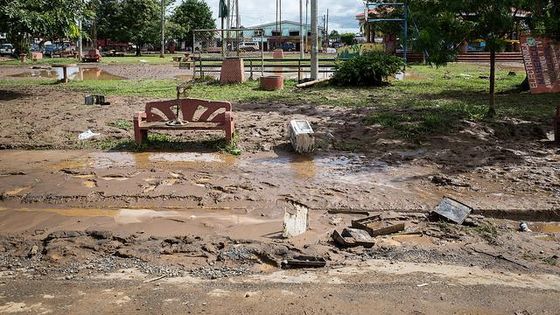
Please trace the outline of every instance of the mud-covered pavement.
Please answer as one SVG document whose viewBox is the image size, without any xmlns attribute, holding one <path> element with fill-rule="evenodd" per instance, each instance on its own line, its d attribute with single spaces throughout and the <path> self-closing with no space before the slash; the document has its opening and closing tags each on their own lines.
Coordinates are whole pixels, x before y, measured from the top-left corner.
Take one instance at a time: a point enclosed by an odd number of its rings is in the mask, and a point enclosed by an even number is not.
<svg viewBox="0 0 560 315">
<path fill-rule="evenodd" d="M 101 134 L 97 142 L 118 143 L 132 140 L 132 131 L 114 125 L 117 119 L 129 119 L 148 99 L 140 97 L 111 97 L 111 107 L 83 106 L 83 93 L 64 91 L 50 85 L 1 87 L 0 168 L 0 313 L 94 313 L 101 309 L 106 313 L 258 313 L 337 314 L 341 313 L 464 314 L 558 314 L 560 310 L 560 150 L 548 140 L 549 122 L 508 119 L 490 124 L 462 120 L 457 132 L 412 143 L 399 140 L 379 125 L 365 125 L 362 119 L 376 109 L 283 104 L 279 102 L 235 104 L 238 144 L 243 153 L 237 157 L 200 144 L 220 138 L 220 133 L 180 133 L 185 149 L 180 152 L 133 152 L 126 146 L 116 146 L 104 151 L 77 140 L 77 134 L 89 128 Z M 382 213 L 386 221 L 406 222 L 405 232 L 375 238 L 373 247 L 342 248 L 332 241 L 331 233 L 373 213 Z M 285 136 L 287 120 L 309 119 L 317 133 L 318 151 L 309 157 L 292 154 Z M 427 216 L 444 195 L 452 197 L 475 208 L 466 225 L 459 226 Z M 284 212 L 295 204 L 309 209 L 309 227 L 305 234 L 289 239 L 282 237 Z M 166 67 L 139 66 L 104 66 L 104 70 L 123 77 L 172 78 L 177 74 Z M 317 269 L 284 270 L 282 263 L 301 255 L 325 258 L 327 266 Z M 17 74 L 22 68 L 5 68 L 3 75 Z M 519 232 L 519 222 L 526 221 L 531 231 Z"/>
<path fill-rule="evenodd" d="M 349 154 L 318 154 L 313 157 L 299 157 L 286 152 L 263 152 L 236 157 L 218 153 L 105 152 L 93 151 L 9 151 L 0 154 L 1 175 L 0 242 L 0 308 L 1 312 L 60 313 L 86 313 L 100 307 L 109 312 L 169 313 L 188 312 L 196 313 L 267 312 L 274 306 L 275 313 L 304 312 L 310 314 L 347 312 L 363 314 L 364 308 L 382 313 L 511 313 L 519 311 L 555 313 L 558 308 L 560 271 L 558 264 L 560 224 L 532 222 L 539 220 L 556 220 L 553 192 L 535 189 L 531 194 L 517 193 L 514 200 L 504 195 L 500 186 L 484 185 L 484 177 L 475 174 L 452 177 L 412 157 L 406 164 L 368 159 L 367 155 Z M 383 211 L 388 218 L 399 218 L 407 223 L 405 234 L 377 237 L 373 248 L 340 248 L 332 242 L 331 232 L 349 226 L 351 221 L 389 208 L 399 212 Z M 468 227 L 428 220 L 427 214 L 445 194 L 474 206 L 475 212 Z M 281 236 L 284 213 L 293 201 L 310 207 L 309 228 L 305 234 L 287 240 Z M 325 258 L 328 266 L 319 269 L 281 270 L 282 262 L 301 254 Z M 519 220 L 492 219 L 494 216 L 529 219 L 530 232 L 518 232 Z M 70 295 L 60 296 L 60 288 L 66 288 Z"/>
</svg>

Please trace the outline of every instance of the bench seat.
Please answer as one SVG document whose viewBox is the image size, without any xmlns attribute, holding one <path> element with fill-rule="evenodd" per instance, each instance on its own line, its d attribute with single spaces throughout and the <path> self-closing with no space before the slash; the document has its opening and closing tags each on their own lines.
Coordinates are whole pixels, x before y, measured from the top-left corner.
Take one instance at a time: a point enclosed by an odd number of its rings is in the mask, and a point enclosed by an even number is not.
<svg viewBox="0 0 560 315">
<path fill-rule="evenodd" d="M 136 143 L 140 144 L 147 139 L 148 131 L 153 130 L 224 130 L 226 142 L 231 143 L 234 131 L 234 121 L 231 102 L 211 101 L 196 99 L 182 99 L 180 100 L 174 100 L 146 103 L 145 111 L 136 113 L 133 119 L 135 138 Z M 169 121 L 177 120 L 176 113 L 177 106 L 179 106 L 179 118 L 186 124 L 182 125 L 170 126 L 166 124 Z"/>
</svg>

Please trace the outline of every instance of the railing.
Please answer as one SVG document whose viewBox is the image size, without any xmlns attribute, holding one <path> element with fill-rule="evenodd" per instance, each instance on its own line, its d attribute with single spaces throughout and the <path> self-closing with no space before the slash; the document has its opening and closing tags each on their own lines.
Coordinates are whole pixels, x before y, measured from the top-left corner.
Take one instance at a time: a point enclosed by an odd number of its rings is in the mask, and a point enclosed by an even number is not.
<svg viewBox="0 0 560 315">
<path fill-rule="evenodd" d="M 274 59 L 244 58 L 244 70 L 249 73 L 252 80 L 255 72 L 262 74 L 261 76 L 265 73 L 298 73 L 298 80 L 301 80 L 303 73 L 307 73 L 311 72 L 311 67 L 309 59 L 292 58 Z M 194 70 L 194 74 L 203 77 L 205 73 L 217 73 L 221 72 L 221 62 L 224 60 L 220 58 L 205 58 L 193 57 Z M 333 73 L 335 65 L 337 61 L 344 61 L 344 59 L 326 58 L 319 58 L 319 73 Z"/>
</svg>

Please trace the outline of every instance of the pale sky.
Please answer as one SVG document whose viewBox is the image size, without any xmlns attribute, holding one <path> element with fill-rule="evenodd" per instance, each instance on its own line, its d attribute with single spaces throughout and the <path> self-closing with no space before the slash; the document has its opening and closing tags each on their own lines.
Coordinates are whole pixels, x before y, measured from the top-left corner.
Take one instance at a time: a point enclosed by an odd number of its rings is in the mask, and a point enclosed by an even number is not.
<svg viewBox="0 0 560 315">
<path fill-rule="evenodd" d="M 322 16 L 326 14 L 327 7 L 329 10 L 329 30 L 337 30 L 342 33 L 345 32 L 359 32 L 358 22 L 355 19 L 355 15 L 364 11 L 364 5 L 362 0 L 318 0 L 319 8 L 319 23 L 322 23 Z M 275 0 L 239 0 L 239 7 L 242 25 L 247 27 L 275 21 Z M 299 21 L 299 0 L 282 0 L 282 20 L 288 20 Z M 206 0 L 213 11 L 217 26 L 219 27 L 218 10 L 218 6 L 219 0 Z M 304 14 L 304 23 L 305 21 L 305 0 L 303 0 Z"/>
</svg>

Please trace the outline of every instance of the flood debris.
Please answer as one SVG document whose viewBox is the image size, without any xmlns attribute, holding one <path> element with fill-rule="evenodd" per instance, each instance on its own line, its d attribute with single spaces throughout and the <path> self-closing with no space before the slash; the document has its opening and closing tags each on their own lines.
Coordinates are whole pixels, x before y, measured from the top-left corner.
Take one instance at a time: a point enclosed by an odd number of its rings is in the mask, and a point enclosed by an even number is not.
<svg viewBox="0 0 560 315">
<path fill-rule="evenodd" d="M 105 97 L 106 96 L 100 95 L 87 95 L 84 97 L 84 101 L 85 105 L 91 105 L 95 104 L 100 105 L 110 105 L 110 102 L 106 102 Z"/>
<path fill-rule="evenodd" d="M 448 197 L 444 197 L 433 212 L 442 217 L 450 221 L 461 225 L 473 210 L 472 208 L 454 199 Z"/>
<path fill-rule="evenodd" d="M 284 269 L 309 268 L 321 268 L 326 266 L 326 261 L 323 257 L 309 256 L 305 256 L 297 256 L 290 259 L 284 260 L 282 261 L 281 266 Z"/>
<path fill-rule="evenodd" d="M 78 137 L 79 140 L 87 140 L 100 135 L 100 133 L 95 133 L 89 129 L 79 134 Z"/>
<path fill-rule="evenodd" d="M 343 247 L 357 247 L 355 246 L 373 247 L 375 244 L 375 240 L 371 237 L 367 231 L 359 229 L 353 228 L 346 228 L 340 233 L 336 230 L 333 232 L 332 237 L 335 243 Z"/>
<path fill-rule="evenodd" d="M 392 224 L 388 224 L 380 220 L 380 216 L 379 215 L 352 221 L 352 227 L 364 230 L 368 232 L 370 236 L 374 237 L 384 235 L 400 232 L 405 230 L 405 223 Z"/>
<path fill-rule="evenodd" d="M 288 238 L 294 237 L 302 234 L 306 232 L 308 227 L 309 208 L 302 204 L 292 201 L 288 201 L 285 210 L 283 228 L 283 237 Z"/>
<path fill-rule="evenodd" d="M 301 154 L 313 152 L 315 148 L 315 141 L 314 132 L 309 122 L 305 120 L 291 120 L 288 127 L 288 136 L 293 148 L 296 152 Z"/>
<path fill-rule="evenodd" d="M 521 222 L 519 225 L 519 231 L 522 232 L 532 232 L 532 230 L 531 230 L 526 222 Z"/>
</svg>

